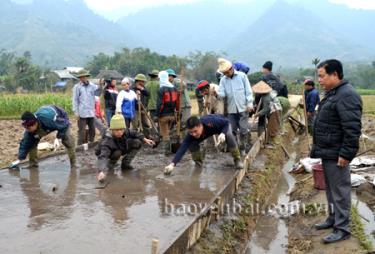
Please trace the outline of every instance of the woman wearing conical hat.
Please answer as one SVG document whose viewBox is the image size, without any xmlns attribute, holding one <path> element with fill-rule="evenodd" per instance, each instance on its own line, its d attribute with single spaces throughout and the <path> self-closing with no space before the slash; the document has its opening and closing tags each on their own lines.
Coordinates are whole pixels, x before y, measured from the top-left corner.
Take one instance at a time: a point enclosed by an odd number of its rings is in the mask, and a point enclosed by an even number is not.
<svg viewBox="0 0 375 254">
<path fill-rule="evenodd" d="M 260 136 L 264 131 L 267 124 L 267 129 L 266 144 L 268 148 L 274 148 L 275 138 L 278 134 L 280 125 L 280 117 L 282 109 L 280 103 L 277 98 L 277 94 L 268 84 L 263 81 L 261 81 L 252 87 L 252 89 L 255 94 L 257 99 L 259 99 L 255 116 L 259 118 L 258 123 L 258 136 Z"/>
</svg>

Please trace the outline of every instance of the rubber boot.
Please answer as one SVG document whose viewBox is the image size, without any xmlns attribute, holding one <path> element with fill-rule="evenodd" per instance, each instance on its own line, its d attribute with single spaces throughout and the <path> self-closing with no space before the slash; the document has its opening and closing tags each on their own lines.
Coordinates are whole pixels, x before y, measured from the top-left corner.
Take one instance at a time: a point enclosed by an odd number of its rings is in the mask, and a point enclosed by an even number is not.
<svg viewBox="0 0 375 254">
<path fill-rule="evenodd" d="M 76 156 L 75 149 L 73 148 L 69 148 L 68 147 L 67 152 L 69 159 L 71 168 L 76 168 Z"/>
<path fill-rule="evenodd" d="M 245 150 L 246 154 L 249 152 L 253 144 L 252 143 L 251 136 L 251 132 L 250 132 L 246 134 L 246 143 Z"/>
<path fill-rule="evenodd" d="M 196 165 L 196 166 L 200 166 L 198 167 L 202 166 L 203 162 L 203 155 L 201 151 L 196 151 L 191 153 L 192 158 Z"/>
<path fill-rule="evenodd" d="M 275 142 L 273 137 L 268 137 L 267 139 L 266 148 L 271 149 L 275 149 Z"/>
<path fill-rule="evenodd" d="M 38 155 L 37 146 L 36 146 L 30 150 L 29 155 L 29 168 L 38 168 Z"/>
<path fill-rule="evenodd" d="M 244 134 L 240 134 L 239 138 L 240 138 L 239 142 L 239 146 L 240 154 L 242 157 L 246 155 L 246 147 L 247 141 L 247 137 L 246 133 L 244 136 Z"/>
<path fill-rule="evenodd" d="M 171 141 L 169 140 L 165 141 L 163 141 L 164 145 L 164 155 L 168 156 L 168 155 L 172 154 L 171 147 Z"/>
<path fill-rule="evenodd" d="M 234 161 L 234 165 L 236 169 L 242 169 L 243 167 L 243 163 L 241 162 L 241 158 L 239 149 L 237 148 L 235 148 L 230 151 L 230 152 L 232 156 Z"/>
<path fill-rule="evenodd" d="M 139 150 L 140 149 L 132 149 L 126 154 L 125 155 L 122 161 L 121 165 L 121 169 L 124 170 L 131 170 L 135 168 L 130 164 L 135 157 Z"/>
</svg>

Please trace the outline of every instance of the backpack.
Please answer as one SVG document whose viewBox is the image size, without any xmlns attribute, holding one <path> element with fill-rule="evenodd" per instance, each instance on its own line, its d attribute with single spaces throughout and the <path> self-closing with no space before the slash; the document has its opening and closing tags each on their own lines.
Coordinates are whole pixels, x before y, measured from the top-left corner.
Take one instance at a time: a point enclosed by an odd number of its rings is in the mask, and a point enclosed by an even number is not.
<svg viewBox="0 0 375 254">
<path fill-rule="evenodd" d="M 166 89 L 163 91 L 162 100 L 162 104 L 160 108 L 160 112 L 162 112 L 165 108 L 170 109 L 179 109 L 179 95 L 176 89 L 174 88 L 170 89 Z"/>
</svg>

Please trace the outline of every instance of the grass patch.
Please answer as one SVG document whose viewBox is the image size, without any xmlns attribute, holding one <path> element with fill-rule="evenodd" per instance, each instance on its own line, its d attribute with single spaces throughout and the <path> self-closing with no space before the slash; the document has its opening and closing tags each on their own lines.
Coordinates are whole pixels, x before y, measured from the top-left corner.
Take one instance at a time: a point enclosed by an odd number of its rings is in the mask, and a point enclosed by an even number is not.
<svg viewBox="0 0 375 254">
<path fill-rule="evenodd" d="M 363 112 L 367 114 L 371 114 L 375 115 L 375 96 L 373 95 L 363 95 L 365 96 L 360 96 L 362 97 L 363 105 Z"/>
<path fill-rule="evenodd" d="M 72 114 L 72 98 L 71 94 L 57 93 L 46 93 L 42 94 L 14 94 L 4 95 L 0 96 L 0 118 L 12 118 L 16 116 L 19 118 L 21 114 L 25 111 L 35 112 L 40 107 L 44 105 L 49 105 L 51 104 L 56 105 L 64 109 L 68 114 Z"/>
<path fill-rule="evenodd" d="M 351 212 L 351 220 L 350 227 L 352 235 L 356 237 L 359 241 L 361 246 L 366 250 L 368 251 L 372 251 L 373 249 L 372 243 L 366 235 L 364 230 L 364 226 L 361 220 L 357 207 L 353 206 L 352 205 Z"/>
<path fill-rule="evenodd" d="M 357 92 L 361 95 L 375 95 L 375 89 L 356 89 Z"/>
</svg>

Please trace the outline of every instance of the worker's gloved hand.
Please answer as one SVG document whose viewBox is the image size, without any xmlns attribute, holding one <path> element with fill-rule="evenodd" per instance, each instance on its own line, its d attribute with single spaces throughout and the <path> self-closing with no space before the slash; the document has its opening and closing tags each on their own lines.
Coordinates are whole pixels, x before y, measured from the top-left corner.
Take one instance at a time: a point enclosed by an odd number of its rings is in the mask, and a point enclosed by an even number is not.
<svg viewBox="0 0 375 254">
<path fill-rule="evenodd" d="M 218 136 L 218 140 L 217 145 L 221 145 L 220 144 L 225 142 L 226 138 L 225 139 L 225 135 L 226 134 L 222 133 Z"/>
<path fill-rule="evenodd" d="M 174 170 L 174 165 L 175 167 L 174 163 L 173 163 L 169 164 L 169 165 L 165 167 L 164 172 L 165 175 L 170 175 L 173 170 Z"/>
<path fill-rule="evenodd" d="M 103 183 L 104 182 L 106 178 L 106 175 L 103 171 L 99 171 L 98 175 L 97 173 L 97 178 L 98 182 Z"/>
<path fill-rule="evenodd" d="M 55 151 L 60 147 L 60 143 L 58 138 L 55 138 L 53 146 L 54 147 L 54 151 Z"/>
<path fill-rule="evenodd" d="M 10 170 L 11 169 L 19 168 L 18 167 L 20 163 L 20 160 L 15 160 L 17 161 L 13 161 L 9 166 Z"/>
</svg>

